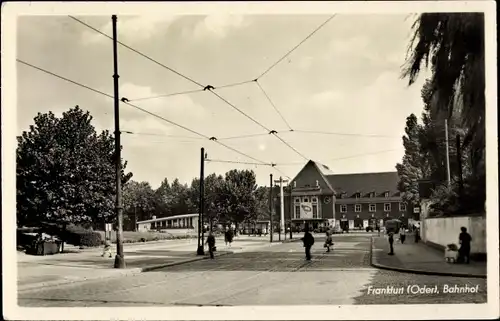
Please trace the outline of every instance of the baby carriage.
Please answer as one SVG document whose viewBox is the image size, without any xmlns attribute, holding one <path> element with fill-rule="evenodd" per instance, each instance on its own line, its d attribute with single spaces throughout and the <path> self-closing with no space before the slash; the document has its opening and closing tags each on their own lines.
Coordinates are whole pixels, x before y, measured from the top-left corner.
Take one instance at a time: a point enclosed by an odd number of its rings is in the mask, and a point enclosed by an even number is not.
<svg viewBox="0 0 500 321">
<path fill-rule="evenodd" d="M 451 263 L 456 263 L 458 259 L 458 246 L 455 244 L 448 244 L 445 250 L 445 258 L 446 262 Z"/>
</svg>

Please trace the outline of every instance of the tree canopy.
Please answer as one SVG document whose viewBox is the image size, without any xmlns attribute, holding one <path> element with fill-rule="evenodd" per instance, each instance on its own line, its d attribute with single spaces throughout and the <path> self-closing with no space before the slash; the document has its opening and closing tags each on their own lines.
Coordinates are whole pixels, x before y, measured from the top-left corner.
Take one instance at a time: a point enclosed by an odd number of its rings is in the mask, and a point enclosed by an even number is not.
<svg viewBox="0 0 500 321">
<path fill-rule="evenodd" d="M 60 119 L 51 112 L 37 115 L 32 126 L 18 137 L 17 160 L 17 220 L 20 225 L 36 224 L 41 221 L 63 223 L 90 223 L 100 225 L 114 217 L 115 187 L 115 161 L 114 138 L 107 130 L 97 134 L 91 123 L 92 117 L 77 106 L 62 114 Z M 126 162 L 122 164 L 122 183 L 126 183 L 131 177 L 131 173 L 125 174 Z"/>
<path fill-rule="evenodd" d="M 485 181 L 485 122 L 484 14 L 480 13 L 424 13 L 419 16 L 413 25 L 414 35 L 409 47 L 409 54 L 401 76 L 407 79 L 410 85 L 414 84 L 423 66 L 431 69 L 431 75 L 422 89 L 422 98 L 424 105 L 424 112 L 422 116 L 423 125 L 415 125 L 415 117 L 411 119 L 412 124 L 407 123 L 407 134 L 404 139 L 405 153 L 402 163 L 396 167 L 400 176 L 400 188 L 408 199 L 415 199 L 415 179 L 424 178 L 433 180 L 438 186 L 433 194 L 431 207 L 438 212 L 484 211 L 484 206 L 486 186 Z M 449 153 L 451 186 L 446 187 L 446 163 L 445 120 L 448 120 Z M 457 136 L 460 143 L 460 154 L 457 148 Z M 411 131 L 420 132 L 417 139 Z M 421 158 L 418 162 L 414 163 L 419 153 Z M 421 152 L 415 152 L 417 144 Z"/>
</svg>

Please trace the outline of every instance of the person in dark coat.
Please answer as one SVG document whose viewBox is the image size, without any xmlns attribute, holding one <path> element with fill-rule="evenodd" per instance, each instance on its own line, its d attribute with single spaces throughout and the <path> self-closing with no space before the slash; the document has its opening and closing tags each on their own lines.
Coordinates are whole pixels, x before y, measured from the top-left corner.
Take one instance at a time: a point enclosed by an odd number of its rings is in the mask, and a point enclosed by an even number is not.
<svg viewBox="0 0 500 321">
<path fill-rule="evenodd" d="M 394 245 L 393 247 L 394 241 L 394 231 L 390 230 L 389 229 L 388 235 L 388 239 L 390 247 L 390 252 L 387 254 L 391 255 L 394 255 Z"/>
<path fill-rule="evenodd" d="M 461 232 L 459 236 L 459 241 L 460 245 L 459 252 L 459 262 L 464 262 L 468 264 L 470 263 L 470 258 L 471 244 L 472 238 L 465 227 L 461 227 Z"/>
<path fill-rule="evenodd" d="M 215 238 L 211 230 L 207 238 L 207 243 L 209 251 L 210 257 L 212 259 L 214 259 L 215 240 Z"/>
<path fill-rule="evenodd" d="M 301 239 L 305 248 L 306 260 L 311 260 L 311 247 L 313 246 L 314 242 L 314 238 L 310 232 L 309 231 L 308 227 L 306 227 L 305 230 L 304 237 Z"/>
</svg>

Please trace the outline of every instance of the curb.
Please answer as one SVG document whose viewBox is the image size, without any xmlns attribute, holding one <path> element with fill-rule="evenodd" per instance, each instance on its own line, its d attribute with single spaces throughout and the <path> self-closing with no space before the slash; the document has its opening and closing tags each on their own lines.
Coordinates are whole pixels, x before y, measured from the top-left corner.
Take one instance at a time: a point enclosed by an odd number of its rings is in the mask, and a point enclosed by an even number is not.
<svg viewBox="0 0 500 321">
<path fill-rule="evenodd" d="M 114 275 L 101 275 L 99 276 L 70 281 L 66 280 L 57 280 L 59 281 L 37 283 L 29 285 L 22 287 L 17 287 L 18 292 L 22 292 L 40 289 L 44 287 L 48 287 L 71 284 L 102 279 L 107 278 L 112 278 L 133 275 L 139 274 L 144 272 L 148 272 L 167 267 L 173 266 L 209 259 L 209 256 L 204 255 L 184 260 L 140 268 L 126 269 L 118 272 Z M 215 253 L 215 257 L 223 256 L 236 253 L 234 251 L 227 251 L 223 252 Z M 275 242 L 269 244 L 272 246 L 282 244 L 282 243 L 298 241 L 298 240 L 293 239 L 280 242 Z"/>
<path fill-rule="evenodd" d="M 399 272 L 416 274 L 425 275 L 448 276 L 455 277 L 478 278 L 486 279 L 488 275 L 478 274 L 471 274 L 451 272 L 447 272 L 431 271 L 412 269 L 395 267 L 384 265 L 378 263 L 374 263 L 373 248 L 373 237 L 371 237 L 370 252 L 370 265 L 374 267 L 379 269 L 395 271 Z"/>
<path fill-rule="evenodd" d="M 101 275 L 94 277 L 88 277 L 76 280 L 69 281 L 64 279 L 51 282 L 45 282 L 32 284 L 25 286 L 17 286 L 18 292 L 22 292 L 40 289 L 44 287 L 50 287 L 71 284 L 75 284 L 88 281 L 100 280 L 100 279 L 121 277 L 139 274 L 143 272 L 147 272 L 166 267 L 179 265 L 202 260 L 204 259 L 208 259 L 208 256 L 200 256 L 180 261 L 146 267 L 140 268 L 134 268 L 122 270 L 113 275 Z M 233 254 L 233 252 L 225 252 L 216 255 L 216 257 L 225 256 L 223 255 Z"/>
</svg>

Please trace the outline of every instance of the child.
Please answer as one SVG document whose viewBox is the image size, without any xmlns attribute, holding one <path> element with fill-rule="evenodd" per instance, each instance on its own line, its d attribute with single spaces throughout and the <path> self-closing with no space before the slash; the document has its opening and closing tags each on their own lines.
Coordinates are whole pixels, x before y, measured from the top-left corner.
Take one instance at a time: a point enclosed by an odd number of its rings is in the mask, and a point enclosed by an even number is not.
<svg viewBox="0 0 500 321">
<path fill-rule="evenodd" d="M 110 238 L 106 238 L 102 255 L 100 256 L 104 257 L 106 253 L 108 253 L 110 258 L 112 257 L 111 248 L 111 243 L 109 239 Z"/>
<path fill-rule="evenodd" d="M 333 245 L 333 241 L 329 231 L 327 231 L 326 234 L 326 238 L 324 247 L 328 248 L 327 249 L 327 252 L 330 252 L 330 247 Z"/>
</svg>

